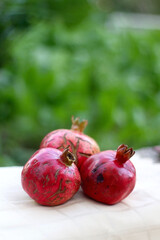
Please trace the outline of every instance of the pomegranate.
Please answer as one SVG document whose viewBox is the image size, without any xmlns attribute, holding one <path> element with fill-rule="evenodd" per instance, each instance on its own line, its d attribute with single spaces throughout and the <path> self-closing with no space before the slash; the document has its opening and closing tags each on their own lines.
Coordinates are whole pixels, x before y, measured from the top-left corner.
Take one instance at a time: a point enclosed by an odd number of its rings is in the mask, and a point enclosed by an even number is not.
<svg viewBox="0 0 160 240">
<path fill-rule="evenodd" d="M 60 150 L 52 148 L 44 148 L 35 152 L 28 161 L 23 168 L 21 176 L 22 185 L 23 189 L 27 192 L 30 197 L 40 204 L 50 206 L 59 205 L 64 203 L 68 200 L 72 198 L 73 195 L 77 192 L 79 188 L 81 183 L 81 178 L 77 166 L 74 164 L 75 158 L 73 154 L 66 148 L 62 153 Z"/>
<path fill-rule="evenodd" d="M 131 147 L 129 150 L 127 145 L 122 144 L 118 147 L 117 151 L 107 150 L 109 151 L 103 151 L 92 156 L 87 159 L 82 165 L 80 170 L 82 182 L 82 188 L 85 194 L 97 201 L 102 202 L 106 204 L 114 204 L 119 202 L 130 194 L 134 188 L 136 180 L 136 172 L 135 168 L 130 160 L 129 160 L 135 153 Z"/>
<path fill-rule="evenodd" d="M 40 145 L 40 148 L 51 147 L 56 148 L 62 151 L 64 150 L 67 145 L 70 145 L 69 150 L 74 154 L 76 158 L 76 162 L 75 163 L 79 169 L 81 165 L 81 164 L 90 156 L 100 151 L 98 144 L 96 143 L 94 139 L 88 136 L 83 133 L 84 128 L 87 126 L 88 122 L 87 120 L 83 120 L 81 123 L 78 118 L 74 119 L 74 117 L 72 117 L 72 126 L 70 130 L 68 129 L 61 129 L 55 130 L 47 134 L 42 141 Z"/>
</svg>

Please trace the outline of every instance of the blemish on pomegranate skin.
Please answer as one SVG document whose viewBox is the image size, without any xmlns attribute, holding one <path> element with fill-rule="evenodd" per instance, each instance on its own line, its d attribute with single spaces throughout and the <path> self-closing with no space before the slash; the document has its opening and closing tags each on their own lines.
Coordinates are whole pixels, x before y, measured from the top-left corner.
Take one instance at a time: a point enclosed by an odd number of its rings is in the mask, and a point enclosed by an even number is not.
<svg viewBox="0 0 160 240">
<path fill-rule="evenodd" d="M 48 165 L 48 161 L 47 161 L 43 163 L 44 167 L 46 165 Z"/>
<path fill-rule="evenodd" d="M 48 175 L 46 175 L 46 182 L 47 184 L 50 179 Z"/>
<path fill-rule="evenodd" d="M 100 173 L 97 177 L 97 183 L 100 183 L 104 181 L 104 179 L 102 173 Z"/>
<path fill-rule="evenodd" d="M 33 192 L 34 195 L 37 191 L 38 193 L 37 187 Z"/>
<path fill-rule="evenodd" d="M 68 184 L 69 183 L 71 183 L 71 180 L 66 180 L 65 182 Z"/>
<path fill-rule="evenodd" d="M 33 164 L 34 165 L 38 163 L 38 160 L 36 159 L 34 159 Z"/>
<path fill-rule="evenodd" d="M 92 173 L 95 173 L 101 166 L 105 164 L 104 162 L 101 163 L 96 165 L 94 169 L 93 168 Z"/>
<path fill-rule="evenodd" d="M 57 178 L 59 174 L 59 169 L 58 169 L 55 174 L 55 178 L 57 182 Z"/>
<path fill-rule="evenodd" d="M 95 173 L 97 170 L 97 168 L 94 168 L 92 171 L 92 173 Z"/>
</svg>

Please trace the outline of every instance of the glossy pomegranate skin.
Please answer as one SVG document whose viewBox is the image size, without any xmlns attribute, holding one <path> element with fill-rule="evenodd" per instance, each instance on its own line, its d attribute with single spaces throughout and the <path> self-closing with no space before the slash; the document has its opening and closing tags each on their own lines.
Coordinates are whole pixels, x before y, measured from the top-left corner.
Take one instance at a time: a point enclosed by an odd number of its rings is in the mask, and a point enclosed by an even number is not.
<svg viewBox="0 0 160 240">
<path fill-rule="evenodd" d="M 82 188 L 85 194 L 91 198 L 97 201 L 102 202 L 109 205 L 118 203 L 125 198 L 131 193 L 134 188 L 136 181 L 136 171 L 134 166 L 129 159 L 134 153 L 132 149 L 127 158 L 125 154 L 121 156 L 117 154 L 117 151 L 110 150 L 101 152 L 92 156 L 85 161 L 80 170 L 82 182 Z M 125 146 L 127 145 L 121 145 L 122 147 Z"/>
<path fill-rule="evenodd" d="M 81 182 L 81 178 L 78 169 L 74 163 L 68 163 L 72 165 L 68 165 L 62 161 L 62 153 L 64 157 L 64 153 L 56 149 L 50 148 L 44 148 L 35 152 L 28 161 L 23 168 L 21 175 L 21 180 L 23 189 L 24 189 L 28 195 L 38 203 L 42 205 L 53 206 L 62 204 L 69 200 L 78 190 Z"/>
<path fill-rule="evenodd" d="M 82 163 L 86 161 L 87 158 L 94 154 L 99 152 L 100 150 L 98 145 L 95 140 L 87 135 L 84 134 L 83 131 L 86 125 L 87 125 L 87 121 L 85 119 L 84 121 L 80 123 L 79 118 L 73 119 L 72 117 L 72 127 L 69 131 L 69 129 L 59 129 L 51 132 L 46 135 L 42 141 L 40 145 L 40 148 L 51 147 L 58 149 L 62 151 L 69 145 L 69 149 L 76 157 L 76 161 L 75 163 L 79 169 L 82 164 Z"/>
</svg>

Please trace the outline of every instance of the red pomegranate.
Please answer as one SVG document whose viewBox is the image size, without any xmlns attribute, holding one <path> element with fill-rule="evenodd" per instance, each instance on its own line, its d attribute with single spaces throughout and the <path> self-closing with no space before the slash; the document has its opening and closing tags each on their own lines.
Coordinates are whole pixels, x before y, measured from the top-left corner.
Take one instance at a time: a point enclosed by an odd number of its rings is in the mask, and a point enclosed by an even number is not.
<svg viewBox="0 0 160 240">
<path fill-rule="evenodd" d="M 80 168 L 81 164 L 90 156 L 100 151 L 98 144 L 96 143 L 94 139 L 84 134 L 83 131 L 86 126 L 88 123 L 87 119 L 82 121 L 81 123 L 78 118 L 74 119 L 72 116 L 72 126 L 70 130 L 68 129 L 59 129 L 51 132 L 46 135 L 42 141 L 40 145 L 40 148 L 51 147 L 56 148 L 62 151 L 66 148 L 67 145 L 70 145 L 69 150 L 74 154 L 76 158 L 76 162 L 75 162 L 78 168 Z"/>
<path fill-rule="evenodd" d="M 78 190 L 80 186 L 81 182 L 80 174 L 76 165 L 74 164 L 75 158 L 73 154 L 69 152 L 67 147 L 62 153 L 60 150 L 51 148 L 44 148 L 35 152 L 28 161 L 25 165 L 22 171 L 21 178 L 23 189 L 27 192 L 30 197 L 40 204 L 50 206 L 59 205 L 64 203 L 68 200 L 72 198 L 72 197 Z"/>
<path fill-rule="evenodd" d="M 117 151 L 107 150 L 109 151 L 103 151 L 92 156 L 87 159 L 82 165 L 80 170 L 82 182 L 82 188 L 85 194 L 97 201 L 102 202 L 106 204 L 114 204 L 119 202 L 130 194 L 134 188 L 136 180 L 136 172 L 135 168 L 130 160 L 129 160 L 135 153 L 131 147 L 129 150 L 127 145 L 122 144 L 118 147 Z"/>
</svg>

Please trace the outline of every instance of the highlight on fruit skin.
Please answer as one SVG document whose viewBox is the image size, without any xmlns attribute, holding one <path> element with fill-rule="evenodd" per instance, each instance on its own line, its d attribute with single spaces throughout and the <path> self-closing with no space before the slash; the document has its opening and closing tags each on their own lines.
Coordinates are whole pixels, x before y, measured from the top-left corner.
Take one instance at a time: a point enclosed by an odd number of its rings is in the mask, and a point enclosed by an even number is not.
<svg viewBox="0 0 160 240">
<path fill-rule="evenodd" d="M 81 182 L 81 178 L 77 166 L 74 164 L 75 160 L 75 156 L 70 152 L 68 146 L 62 153 L 59 149 L 49 148 L 44 148 L 40 149 L 34 153 L 25 165 L 22 170 L 21 177 L 22 186 L 25 192 L 34 200 L 38 203 L 42 205 L 50 206 L 54 206 L 62 204 L 72 198 L 79 189 Z"/>
<path fill-rule="evenodd" d="M 76 159 L 75 164 L 76 164 L 79 169 L 84 161 L 89 157 L 94 154 L 99 153 L 100 149 L 97 143 L 94 139 L 89 136 L 84 134 L 83 132 L 88 123 L 88 121 L 86 120 L 80 121 L 79 117 L 74 119 L 73 115 L 72 117 L 72 124 L 71 129 L 58 129 L 51 132 L 46 135 L 43 139 L 40 145 L 40 148 L 50 147 L 58 149 L 62 152 L 69 144 L 69 151 L 73 153 L 75 155 Z"/>
<path fill-rule="evenodd" d="M 80 171 L 81 175 L 82 183 L 82 188 L 85 194 L 91 198 L 97 201 L 110 205 L 115 204 L 121 201 L 129 195 L 133 190 L 135 186 L 136 180 L 136 170 L 130 159 L 134 155 L 135 151 L 131 148 L 123 144 L 118 147 L 116 151 L 112 150 L 103 151 L 92 156 L 87 159 L 81 167 Z"/>
</svg>

